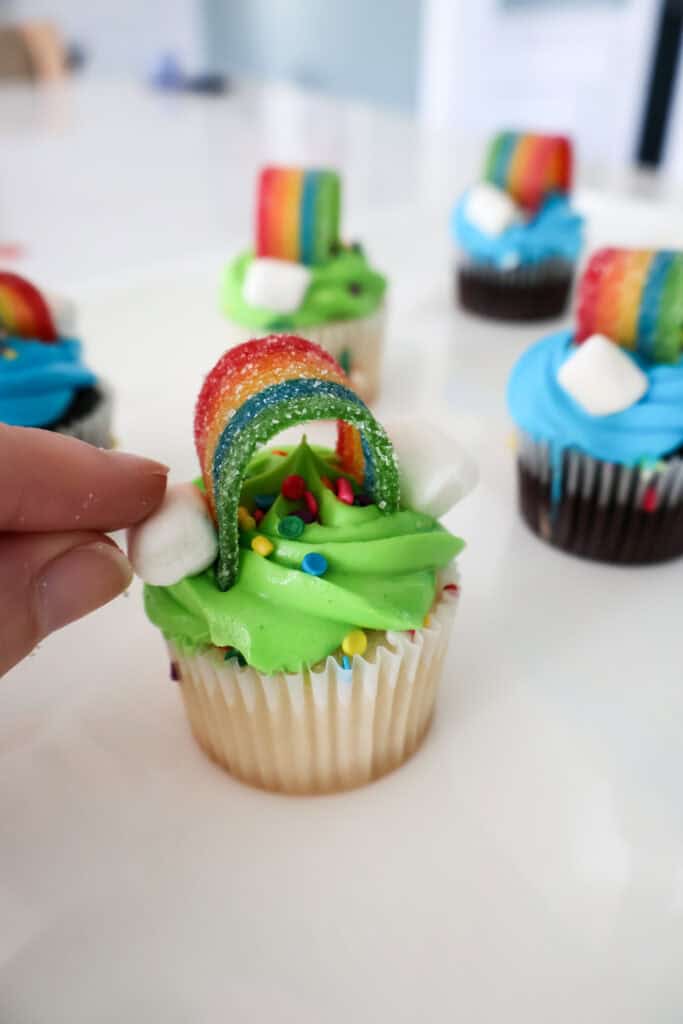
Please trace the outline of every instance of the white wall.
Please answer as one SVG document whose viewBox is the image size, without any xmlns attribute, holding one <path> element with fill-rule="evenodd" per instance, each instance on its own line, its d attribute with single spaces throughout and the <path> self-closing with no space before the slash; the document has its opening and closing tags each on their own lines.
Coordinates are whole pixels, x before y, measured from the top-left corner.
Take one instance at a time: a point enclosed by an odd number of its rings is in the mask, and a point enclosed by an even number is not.
<svg viewBox="0 0 683 1024">
<path fill-rule="evenodd" d="M 177 52 L 189 69 L 201 67 L 203 53 L 202 36 L 202 0 L 11 0 L 0 6 L 0 14 L 12 19 L 28 17 L 48 17 L 59 24 L 66 38 L 83 44 L 88 52 L 92 69 L 102 73 L 146 73 L 162 51 Z"/>
<path fill-rule="evenodd" d="M 440 124 L 457 124 L 459 136 L 485 139 L 503 127 L 564 131 L 574 136 L 583 159 L 600 164 L 618 166 L 630 162 L 635 148 L 644 87 L 651 54 L 658 0 L 623 0 L 622 4 L 601 3 L 573 5 L 556 3 L 506 11 L 496 0 L 425 0 L 425 20 L 420 81 L 420 110 L 429 121 Z"/>
</svg>

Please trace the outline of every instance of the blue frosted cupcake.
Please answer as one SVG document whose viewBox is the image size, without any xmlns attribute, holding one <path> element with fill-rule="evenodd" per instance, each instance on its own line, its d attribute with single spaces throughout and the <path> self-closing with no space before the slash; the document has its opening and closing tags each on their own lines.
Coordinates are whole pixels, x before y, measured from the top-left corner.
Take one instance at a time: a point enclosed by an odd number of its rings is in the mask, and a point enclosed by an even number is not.
<svg viewBox="0 0 683 1024">
<path fill-rule="evenodd" d="M 488 149 L 482 181 L 469 188 L 461 198 L 453 213 L 452 232 L 457 248 L 456 293 L 462 307 L 478 314 L 503 320 L 538 320 L 559 316 L 564 312 L 569 298 L 576 263 L 582 244 L 582 217 L 571 208 L 569 200 L 572 170 L 572 155 L 570 142 L 562 137 L 505 132 L 497 135 Z"/>
</svg>

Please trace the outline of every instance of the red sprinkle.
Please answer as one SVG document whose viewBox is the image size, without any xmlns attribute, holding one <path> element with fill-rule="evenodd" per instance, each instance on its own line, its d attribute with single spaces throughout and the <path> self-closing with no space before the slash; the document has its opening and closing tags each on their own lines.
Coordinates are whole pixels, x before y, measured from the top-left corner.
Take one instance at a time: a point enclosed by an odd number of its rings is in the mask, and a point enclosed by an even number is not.
<svg viewBox="0 0 683 1024">
<path fill-rule="evenodd" d="M 343 477 L 338 477 L 336 484 L 336 492 L 338 500 L 349 505 L 353 505 L 354 499 L 354 494 L 351 485 L 347 479 Z"/>
<path fill-rule="evenodd" d="M 259 524 L 264 517 L 264 511 L 258 508 L 255 508 L 252 515 L 256 523 Z"/>
<path fill-rule="evenodd" d="M 287 451 L 280 449 L 272 449 L 271 452 L 272 454 L 285 457 L 288 455 Z"/>
<path fill-rule="evenodd" d="M 329 477 L 325 476 L 321 476 L 320 479 L 323 485 L 329 490 L 334 491 L 334 488 L 332 482 Z"/>
<path fill-rule="evenodd" d="M 297 501 L 302 499 L 306 490 L 306 481 L 299 475 L 294 474 L 285 478 L 282 483 L 281 490 L 282 495 L 288 500 L 293 501 Z"/>
<path fill-rule="evenodd" d="M 658 497 L 656 487 L 650 485 L 645 491 L 642 498 L 641 505 L 642 510 L 650 513 L 656 511 L 658 507 Z"/>
<path fill-rule="evenodd" d="M 310 491 L 306 490 L 303 495 L 306 506 L 314 519 L 317 518 L 318 512 L 318 503 L 314 495 Z"/>
<path fill-rule="evenodd" d="M 445 585 L 443 589 L 444 591 L 457 592 L 459 591 L 459 587 L 457 584 L 451 583 L 446 585 Z"/>
</svg>

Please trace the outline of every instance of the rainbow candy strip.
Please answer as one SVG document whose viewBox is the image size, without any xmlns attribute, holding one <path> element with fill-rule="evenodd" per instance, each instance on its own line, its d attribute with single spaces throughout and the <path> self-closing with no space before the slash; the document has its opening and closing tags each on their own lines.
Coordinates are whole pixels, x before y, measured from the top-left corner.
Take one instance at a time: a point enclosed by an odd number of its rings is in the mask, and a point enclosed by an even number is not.
<svg viewBox="0 0 683 1024">
<path fill-rule="evenodd" d="M 256 230 L 256 255 L 297 262 L 311 266 L 327 262 L 339 237 L 340 203 L 340 182 L 337 173 L 325 170 L 305 170 L 267 167 L 262 170 L 258 180 Z"/>
<path fill-rule="evenodd" d="M 239 566 L 238 507 L 242 483 L 248 464 L 258 446 L 263 444 L 286 427 L 313 420 L 338 419 L 338 452 L 341 468 L 356 475 L 361 465 L 364 485 L 382 512 L 394 512 L 399 506 L 398 472 L 391 443 L 364 403 L 349 387 L 347 377 L 332 357 L 317 345 L 296 336 L 274 335 L 245 343 L 225 353 L 205 379 L 195 410 L 195 441 L 207 494 L 218 524 L 219 542 L 217 581 L 220 589 L 227 590 L 236 582 Z"/>
<path fill-rule="evenodd" d="M 49 343 L 57 340 L 58 336 L 48 305 L 42 295 L 34 285 L 18 275 L 7 272 L 0 272 L 0 329 L 11 335 L 27 339 L 38 340 Z"/>
<path fill-rule="evenodd" d="M 581 342 L 594 333 L 601 333 L 623 347 L 633 350 L 649 361 L 670 363 L 679 360 L 683 346 L 683 252 L 607 248 L 594 252 L 579 283 L 576 342 Z"/>
<path fill-rule="evenodd" d="M 572 169 L 572 150 L 570 141 L 565 137 L 512 132 L 500 132 L 489 145 L 485 162 L 484 179 L 509 193 L 517 203 L 530 211 L 536 211 L 550 192 L 568 193 L 571 187 Z"/>
</svg>

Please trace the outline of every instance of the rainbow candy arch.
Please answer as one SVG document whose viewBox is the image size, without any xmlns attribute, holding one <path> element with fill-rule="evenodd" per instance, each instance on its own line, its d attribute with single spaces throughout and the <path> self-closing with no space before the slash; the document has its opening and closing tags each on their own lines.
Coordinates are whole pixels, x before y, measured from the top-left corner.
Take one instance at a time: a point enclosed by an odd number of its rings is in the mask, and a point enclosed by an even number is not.
<svg viewBox="0 0 683 1024">
<path fill-rule="evenodd" d="M 513 132 L 508 131 L 497 134 L 488 148 L 484 172 L 485 180 L 508 192 L 517 203 L 532 212 L 537 210 L 547 195 L 554 192 L 566 194 L 571 190 L 572 170 L 572 149 L 570 141 L 566 137 Z"/>
<path fill-rule="evenodd" d="M 672 363 L 679 359 L 683 345 L 683 252 L 606 248 L 593 253 L 580 281 L 578 295 L 576 341 L 581 342 L 594 333 L 603 334 L 621 346 L 636 352 L 650 362 Z"/>
<path fill-rule="evenodd" d="M 255 252 L 257 256 L 298 262 L 310 266 L 323 264 L 328 261 L 339 236 L 340 204 L 340 182 L 337 173 L 327 170 L 303 170 L 269 166 L 263 169 L 258 179 Z"/>
<path fill-rule="evenodd" d="M 47 303 L 38 289 L 26 279 L 13 273 L 0 271 L 0 329 L 12 336 L 52 343 L 59 338 Z"/>
<path fill-rule="evenodd" d="M 363 402 L 350 388 L 347 377 L 332 357 L 317 345 L 296 336 L 276 335 L 246 343 L 226 352 L 206 378 L 195 410 L 195 441 L 206 491 L 218 525 L 219 543 L 217 586 L 226 591 L 236 582 L 239 568 L 238 508 L 243 478 L 255 450 L 288 426 L 314 420 L 338 419 L 337 451 L 342 469 L 360 479 L 380 509 L 386 513 L 397 511 L 399 500 L 398 472 L 391 442 Z"/>
</svg>

